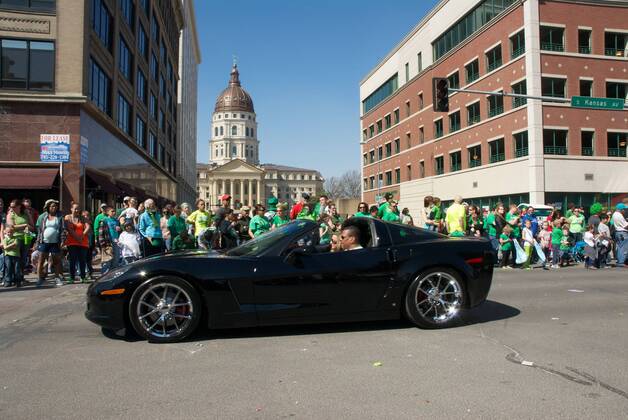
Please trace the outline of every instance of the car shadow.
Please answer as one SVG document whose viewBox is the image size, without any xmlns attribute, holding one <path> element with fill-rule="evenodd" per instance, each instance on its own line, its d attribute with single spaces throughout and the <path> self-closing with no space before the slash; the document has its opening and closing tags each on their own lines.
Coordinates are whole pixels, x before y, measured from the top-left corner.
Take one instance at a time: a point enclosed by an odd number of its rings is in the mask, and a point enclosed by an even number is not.
<svg viewBox="0 0 628 420">
<path fill-rule="evenodd" d="M 462 325 L 472 325 L 485 323 L 512 318 L 518 316 L 521 312 L 520 310 L 514 307 L 494 301 L 488 300 L 482 304 L 465 312 L 463 319 Z"/>
</svg>

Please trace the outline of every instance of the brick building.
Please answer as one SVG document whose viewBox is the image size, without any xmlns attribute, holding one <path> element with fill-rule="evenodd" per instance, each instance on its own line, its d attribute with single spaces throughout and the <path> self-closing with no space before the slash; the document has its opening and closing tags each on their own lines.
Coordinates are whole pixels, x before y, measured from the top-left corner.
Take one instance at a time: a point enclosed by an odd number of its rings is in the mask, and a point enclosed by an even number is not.
<svg viewBox="0 0 628 420">
<path fill-rule="evenodd" d="M 29 195 L 39 207 L 47 197 L 61 197 L 64 208 L 73 200 L 90 209 L 96 209 L 99 202 L 119 200 L 125 195 L 173 200 L 177 199 L 177 87 L 179 79 L 179 40 L 185 21 L 181 1 L 117 0 L 50 0 L 44 1 L 24 0 L 0 1 L 0 49 L 1 53 L 0 102 L 0 171 L 10 177 L 0 176 L 0 193 L 5 200 Z M 70 162 L 62 165 L 40 163 L 40 138 L 41 134 L 62 134 L 70 137 Z M 87 154 L 81 157 L 81 142 L 87 146 Z"/>
<path fill-rule="evenodd" d="M 364 201 L 375 202 L 378 196 L 392 190 L 415 215 L 421 209 L 425 195 L 435 195 L 446 201 L 460 193 L 468 202 L 491 207 L 496 201 L 564 204 L 568 201 L 586 205 L 596 200 L 611 205 L 628 192 L 628 160 L 626 156 L 626 141 L 628 133 L 628 112 L 572 108 L 569 104 L 464 92 L 450 94 L 448 113 L 436 113 L 432 108 L 432 77 L 448 77 L 451 87 L 569 98 L 575 96 L 626 98 L 628 82 L 628 62 L 626 47 L 628 36 L 628 4 L 619 1 L 507 0 L 457 1 L 443 0 L 360 82 L 363 194 Z"/>
</svg>

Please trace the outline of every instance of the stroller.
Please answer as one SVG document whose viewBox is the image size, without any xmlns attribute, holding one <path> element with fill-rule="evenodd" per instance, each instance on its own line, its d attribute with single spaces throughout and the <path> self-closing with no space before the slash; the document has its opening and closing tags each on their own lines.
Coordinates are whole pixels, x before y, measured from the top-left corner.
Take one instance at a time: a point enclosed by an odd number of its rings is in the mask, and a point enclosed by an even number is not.
<svg viewBox="0 0 628 420">
<path fill-rule="evenodd" d="M 575 244 L 569 252 L 570 252 L 572 261 L 577 264 L 585 261 L 585 250 L 586 244 L 584 241 L 580 241 L 576 243 Z"/>
</svg>

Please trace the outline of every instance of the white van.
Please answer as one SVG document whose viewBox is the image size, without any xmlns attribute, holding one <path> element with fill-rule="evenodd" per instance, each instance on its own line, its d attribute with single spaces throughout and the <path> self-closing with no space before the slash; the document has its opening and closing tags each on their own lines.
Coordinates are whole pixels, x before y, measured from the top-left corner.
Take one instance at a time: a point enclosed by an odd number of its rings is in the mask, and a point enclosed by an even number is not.
<svg viewBox="0 0 628 420">
<path fill-rule="evenodd" d="M 546 205 L 536 204 L 522 203 L 517 206 L 520 211 L 524 208 L 533 207 L 535 210 L 535 215 L 540 225 L 544 221 L 546 221 L 548 216 L 552 213 L 553 209 L 552 207 Z"/>
</svg>

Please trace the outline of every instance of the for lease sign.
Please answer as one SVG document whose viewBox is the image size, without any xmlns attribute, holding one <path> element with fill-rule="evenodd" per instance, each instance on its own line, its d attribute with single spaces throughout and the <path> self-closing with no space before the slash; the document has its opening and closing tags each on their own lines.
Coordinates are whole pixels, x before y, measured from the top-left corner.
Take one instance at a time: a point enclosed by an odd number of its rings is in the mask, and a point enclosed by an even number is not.
<svg viewBox="0 0 628 420">
<path fill-rule="evenodd" d="M 40 134 L 40 161 L 45 162 L 62 163 L 66 163 L 70 161 L 70 135 L 66 134 Z"/>
</svg>

